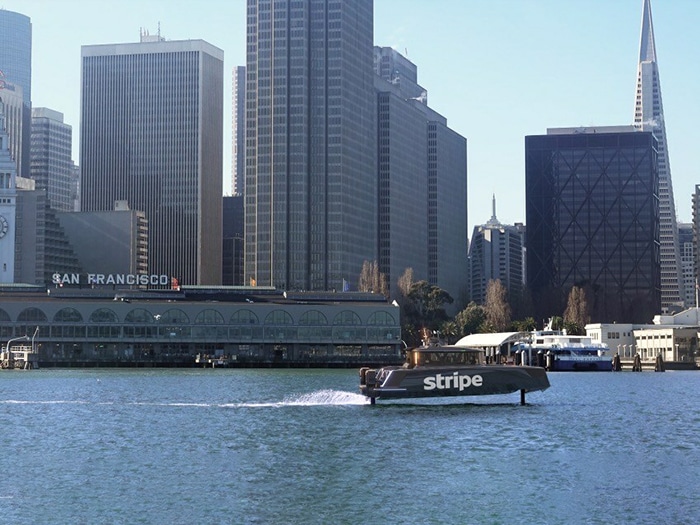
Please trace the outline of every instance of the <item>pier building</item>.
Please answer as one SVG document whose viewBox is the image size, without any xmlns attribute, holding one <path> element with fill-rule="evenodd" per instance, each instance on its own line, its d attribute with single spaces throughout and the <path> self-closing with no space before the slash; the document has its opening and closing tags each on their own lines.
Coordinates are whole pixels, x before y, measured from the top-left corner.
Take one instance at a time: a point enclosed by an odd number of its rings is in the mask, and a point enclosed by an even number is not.
<svg viewBox="0 0 700 525">
<path fill-rule="evenodd" d="M 269 287 L 222 287 L 214 288 L 191 286 L 166 290 L 146 290 L 103 284 L 136 276 L 93 276 L 90 285 L 82 274 L 78 286 L 60 283 L 51 288 L 23 285 L 0 286 L 0 342 L 29 335 L 37 349 L 41 366 L 194 366 L 197 355 L 225 357 L 236 366 L 320 367 L 386 363 L 400 360 L 402 348 L 399 309 L 379 294 L 352 292 L 285 292 Z M 71 280 L 73 276 L 56 276 L 58 281 Z M 157 279 L 165 276 L 137 276 Z"/>
</svg>

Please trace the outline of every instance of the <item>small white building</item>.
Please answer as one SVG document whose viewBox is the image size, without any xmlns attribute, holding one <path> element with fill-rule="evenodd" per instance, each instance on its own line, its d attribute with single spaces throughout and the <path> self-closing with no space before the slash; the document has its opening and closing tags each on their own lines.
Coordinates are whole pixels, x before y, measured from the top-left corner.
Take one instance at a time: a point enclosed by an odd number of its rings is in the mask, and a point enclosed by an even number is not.
<svg viewBox="0 0 700 525">
<path fill-rule="evenodd" d="M 700 308 L 691 308 L 672 315 L 656 315 L 651 324 L 636 324 L 598 323 L 586 325 L 586 333 L 595 341 L 608 344 L 612 353 L 616 353 L 623 358 L 631 358 L 638 353 L 643 360 L 652 360 L 660 353 L 666 362 L 690 362 L 696 358 L 698 351 L 698 340 L 700 328 Z"/>
</svg>

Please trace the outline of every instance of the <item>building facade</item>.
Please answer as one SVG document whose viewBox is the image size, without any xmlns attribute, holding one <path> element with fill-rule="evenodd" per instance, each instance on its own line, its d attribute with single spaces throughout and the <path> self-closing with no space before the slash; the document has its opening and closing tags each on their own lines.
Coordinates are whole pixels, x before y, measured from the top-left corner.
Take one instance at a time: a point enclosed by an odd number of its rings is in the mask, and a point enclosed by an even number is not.
<svg viewBox="0 0 700 525">
<path fill-rule="evenodd" d="M 484 304 L 486 297 L 486 289 L 490 280 L 499 280 L 508 291 L 510 304 L 514 305 L 520 300 L 523 290 L 524 275 L 523 270 L 523 238 L 520 229 L 515 226 L 501 224 L 496 217 L 496 203 L 494 195 L 493 200 L 493 213 L 491 218 L 487 223 L 474 228 L 469 249 L 469 271 L 470 299 L 478 304 Z"/>
<path fill-rule="evenodd" d="M 586 287 L 589 292 L 592 322 L 644 322 L 660 311 L 660 271 L 657 142 L 653 133 L 636 131 L 631 127 L 548 130 L 548 135 L 526 137 L 526 210 L 527 282 L 533 297 L 537 318 L 545 318 L 563 313 L 567 295 L 573 286 Z"/>
<path fill-rule="evenodd" d="M 149 273 L 170 275 L 184 284 L 219 284 L 221 279 L 223 120 L 223 51 L 201 40 L 173 41 L 142 35 L 139 43 L 82 46 L 81 139 L 80 143 L 81 207 L 83 211 L 111 211 L 116 201 L 127 201 L 130 209 L 144 212 L 149 225 Z"/>
<path fill-rule="evenodd" d="M 36 182 L 36 189 L 46 190 L 50 206 L 57 211 L 74 211 L 74 197 L 77 190 L 77 182 L 74 177 L 72 158 L 72 127 L 64 122 L 62 113 L 46 108 L 32 108 L 30 177 Z"/>
<path fill-rule="evenodd" d="M 243 195 L 245 186 L 245 94 L 246 70 L 245 66 L 237 66 L 233 71 L 233 87 L 232 136 L 232 176 L 231 187 L 232 195 Z"/>
<path fill-rule="evenodd" d="M 227 197 L 223 197 L 223 252 L 222 275 L 222 284 L 225 286 L 242 286 L 246 284 L 243 280 L 244 244 L 244 215 L 243 196 L 238 195 Z"/>
<path fill-rule="evenodd" d="M 32 63 L 31 59 L 32 41 L 32 27 L 30 18 L 22 14 L 0 8 L 0 96 L 5 89 L 9 90 L 11 86 L 6 86 L 6 83 L 14 85 L 13 89 L 21 98 L 20 122 L 16 124 L 8 123 L 9 142 L 17 168 L 17 176 L 29 177 L 29 164 L 31 131 L 31 83 Z"/>
<path fill-rule="evenodd" d="M 329 294 L 291 294 L 263 288 L 228 288 L 185 287 L 181 290 L 121 290 L 98 285 L 91 287 L 46 287 L 0 288 L 0 341 L 34 334 L 42 366 L 194 366 L 198 355 L 226 356 L 239 366 L 357 366 L 403 362 L 399 309 L 376 294 L 345 293 Z"/>
<path fill-rule="evenodd" d="M 681 265 L 683 278 L 684 302 L 686 308 L 697 307 L 696 266 L 695 251 L 693 231 L 693 223 L 678 223 L 678 233 L 679 245 L 681 256 Z"/>
<path fill-rule="evenodd" d="M 373 0 L 312 2 L 247 0 L 247 36 L 245 232 L 245 279 L 251 283 L 287 289 L 308 290 L 342 289 L 343 280 L 356 284 L 364 262 L 377 260 L 376 100 L 373 83 Z"/>
<path fill-rule="evenodd" d="M 10 153 L 9 138 L 6 128 L 6 119 L 4 113 L 5 106 L 0 96 L 0 283 L 13 283 L 15 279 L 16 227 L 16 187 L 17 169 L 16 164 Z"/>
<path fill-rule="evenodd" d="M 685 297 L 675 204 L 672 183 L 663 107 L 653 28 L 650 0 L 643 0 L 643 11 L 635 98 L 634 125 L 637 129 L 653 132 L 658 142 L 660 228 L 661 256 L 661 273 L 662 307 L 682 304 Z"/>
<path fill-rule="evenodd" d="M 396 283 L 406 269 L 412 268 L 414 280 L 425 280 L 447 291 L 454 298 L 466 297 L 465 274 L 467 266 L 467 186 L 466 139 L 449 128 L 445 118 L 427 106 L 427 91 L 417 83 L 417 67 L 393 48 L 375 47 L 374 58 L 377 98 L 377 126 L 379 201 L 379 270 L 386 275 L 390 293 L 395 296 Z"/>
</svg>

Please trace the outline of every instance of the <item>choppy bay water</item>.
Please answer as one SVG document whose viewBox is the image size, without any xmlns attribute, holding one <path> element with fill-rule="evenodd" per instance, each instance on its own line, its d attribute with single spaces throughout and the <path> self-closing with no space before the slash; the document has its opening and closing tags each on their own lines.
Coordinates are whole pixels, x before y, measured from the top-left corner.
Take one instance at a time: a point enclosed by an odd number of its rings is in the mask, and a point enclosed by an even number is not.
<svg viewBox="0 0 700 525">
<path fill-rule="evenodd" d="M 551 389 L 527 395 L 527 406 L 519 406 L 519 395 L 460 399 L 458 404 L 433 405 L 417 402 L 370 405 L 358 394 L 355 370 L 192 370 L 64 370 L 4 371 L 0 375 L 0 523 L 23 524 L 93 523 L 204 524 L 539 524 L 700 524 L 700 429 L 700 372 L 550 374 Z"/>
</svg>

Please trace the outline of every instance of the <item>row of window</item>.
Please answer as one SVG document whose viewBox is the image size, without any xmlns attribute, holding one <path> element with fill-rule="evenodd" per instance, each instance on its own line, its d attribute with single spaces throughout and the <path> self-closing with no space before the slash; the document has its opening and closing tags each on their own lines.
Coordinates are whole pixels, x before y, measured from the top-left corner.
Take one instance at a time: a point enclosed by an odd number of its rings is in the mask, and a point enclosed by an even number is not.
<svg viewBox="0 0 700 525">
<path fill-rule="evenodd" d="M 223 325 L 227 324 L 220 312 L 213 309 L 205 309 L 199 312 L 192 323 L 186 313 L 179 309 L 169 309 L 161 314 L 154 314 L 143 308 L 134 308 L 125 315 L 123 323 L 144 325 L 156 323 L 163 325 Z M 348 310 L 337 313 L 330 324 L 326 315 L 317 310 L 308 310 L 301 315 L 297 324 L 301 326 L 325 326 L 331 324 L 335 326 L 359 326 L 363 325 L 359 316 L 354 312 Z M 234 312 L 228 321 L 229 325 L 261 325 L 258 315 L 247 309 L 241 309 Z M 17 323 L 49 323 L 48 317 L 40 308 L 30 307 L 19 313 Z M 84 323 L 83 315 L 74 308 L 68 307 L 57 312 L 52 319 L 52 323 Z M 295 325 L 292 315 L 283 310 L 274 310 L 267 314 L 262 324 L 267 325 Z M 89 323 L 106 323 L 115 324 L 120 323 L 119 317 L 112 309 L 101 308 L 94 311 L 89 318 Z M 368 326 L 397 326 L 397 322 L 391 314 L 378 310 L 370 315 L 367 322 Z M 13 322 L 5 310 L 0 309 L 0 324 Z"/>
</svg>

